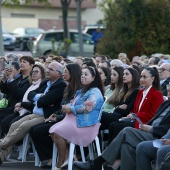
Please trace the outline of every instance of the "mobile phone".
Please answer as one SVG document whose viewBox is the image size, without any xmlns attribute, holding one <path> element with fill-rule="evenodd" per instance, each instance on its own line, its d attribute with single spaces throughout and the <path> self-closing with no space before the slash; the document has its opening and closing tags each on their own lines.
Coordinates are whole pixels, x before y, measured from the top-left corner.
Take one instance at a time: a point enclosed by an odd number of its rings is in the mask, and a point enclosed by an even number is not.
<svg viewBox="0 0 170 170">
<path fill-rule="evenodd" d="M 139 124 L 143 125 L 142 121 L 140 120 L 138 116 L 134 113 L 131 113 L 135 120 L 136 119 L 137 120 Z"/>
<path fill-rule="evenodd" d="M 8 61 L 7 65 L 6 63 L 6 68 L 11 69 L 12 65 L 12 61 Z"/>
</svg>

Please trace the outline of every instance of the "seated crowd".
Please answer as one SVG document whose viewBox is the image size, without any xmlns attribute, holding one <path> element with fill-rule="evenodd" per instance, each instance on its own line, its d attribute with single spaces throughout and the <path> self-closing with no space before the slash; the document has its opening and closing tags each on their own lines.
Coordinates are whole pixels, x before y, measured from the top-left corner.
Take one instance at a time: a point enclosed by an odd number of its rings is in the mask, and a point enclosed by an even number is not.
<svg viewBox="0 0 170 170">
<path fill-rule="evenodd" d="M 108 133 L 105 137 L 107 141 L 107 146 L 103 153 L 92 161 L 84 162 L 75 161 L 73 166 L 81 170 L 101 170 L 103 165 L 104 169 L 137 170 L 152 170 L 152 162 L 156 160 L 156 170 L 165 170 L 170 168 L 170 64 L 170 55 L 154 54 L 149 57 L 144 55 L 140 56 L 134 56 L 131 62 L 125 53 L 120 53 L 117 59 L 112 59 L 107 55 L 97 55 L 91 58 L 78 57 L 73 59 L 68 59 L 61 56 L 55 56 L 51 54 L 47 57 L 43 56 L 35 59 L 29 56 L 16 55 L 11 53 L 4 57 L 0 57 L 0 99 L 0 126 L 1 130 L 0 149 L 0 164 L 2 164 L 12 150 L 14 145 L 18 146 L 19 153 L 18 160 L 22 160 L 23 138 L 29 133 L 33 142 L 39 158 L 41 162 L 48 162 L 40 168 L 52 168 L 52 163 L 53 143 L 55 143 L 58 151 L 56 166 L 53 170 L 58 170 L 66 168 L 68 164 L 69 154 L 69 143 L 86 147 L 98 136 L 102 143 L 101 132 L 107 128 Z M 76 148 L 76 158 L 81 160 L 79 148 Z M 2 102 L 7 101 L 7 106 Z"/>
</svg>

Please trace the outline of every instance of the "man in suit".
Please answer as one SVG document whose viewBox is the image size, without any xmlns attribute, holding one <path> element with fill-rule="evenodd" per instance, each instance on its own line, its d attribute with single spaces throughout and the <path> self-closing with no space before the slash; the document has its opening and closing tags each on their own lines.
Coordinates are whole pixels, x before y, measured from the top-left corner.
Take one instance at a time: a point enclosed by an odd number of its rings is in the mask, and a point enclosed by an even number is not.
<svg viewBox="0 0 170 170">
<path fill-rule="evenodd" d="M 152 170 L 151 161 L 156 159 L 156 169 L 158 170 L 160 170 L 163 162 L 164 165 L 164 158 L 167 163 L 167 158 L 166 158 L 170 152 L 170 130 L 169 130 L 166 135 L 164 135 L 161 139 L 152 141 L 144 141 L 140 143 L 137 145 L 136 154 L 136 164 L 137 170 Z M 160 142 L 161 146 L 155 146 L 154 142 Z M 170 170 L 170 164 L 169 162 L 169 166 L 167 169 L 169 168 Z"/>
<path fill-rule="evenodd" d="M 140 142 L 150 140 L 158 139 L 165 135 L 169 129 L 170 127 L 170 100 L 166 100 L 168 101 L 163 102 L 157 111 L 154 117 L 146 124 L 141 125 L 139 126 L 140 130 L 129 127 L 123 129 L 117 136 L 108 146 L 101 156 L 97 157 L 94 161 L 90 162 L 83 163 L 81 162 L 75 162 L 74 165 L 82 169 L 91 170 L 100 170 L 102 169 L 102 165 L 105 161 L 111 165 L 118 159 L 122 159 L 120 164 L 121 170 L 136 170 L 136 147 Z"/>
<path fill-rule="evenodd" d="M 167 92 L 166 85 L 169 84 L 170 80 L 170 63 L 163 63 L 158 70 L 159 74 L 161 88 L 162 94 L 165 96 L 167 96 Z"/>
<path fill-rule="evenodd" d="M 66 84 L 62 77 L 63 72 L 63 68 L 61 64 L 57 62 L 53 62 L 51 63 L 50 63 L 47 69 L 47 76 L 48 80 L 43 81 L 37 89 L 29 93 L 28 96 L 29 101 L 33 102 L 34 104 L 33 114 L 28 115 L 17 121 L 12 124 L 6 137 L 0 140 L 0 165 L 5 160 L 8 154 L 11 150 L 14 144 L 18 141 L 22 139 L 28 132 L 31 127 L 37 124 L 44 122 L 44 118 L 46 118 L 55 111 L 60 108 L 60 104 L 62 99 L 64 90 L 66 86 Z"/>
</svg>

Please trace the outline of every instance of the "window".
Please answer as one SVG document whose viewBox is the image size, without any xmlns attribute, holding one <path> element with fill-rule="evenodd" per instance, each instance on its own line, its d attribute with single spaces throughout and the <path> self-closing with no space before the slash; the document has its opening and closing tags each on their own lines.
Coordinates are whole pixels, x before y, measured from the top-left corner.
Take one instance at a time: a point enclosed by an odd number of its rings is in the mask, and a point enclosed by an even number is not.
<svg viewBox="0 0 170 170">
<path fill-rule="evenodd" d="M 55 39 L 56 42 L 61 41 L 63 41 L 63 33 L 48 33 L 47 35 L 46 33 L 44 40 L 47 41 L 52 41 L 50 40 Z"/>
<path fill-rule="evenodd" d="M 83 43 L 86 44 L 91 44 L 92 43 L 91 36 L 87 35 L 88 34 L 83 34 Z M 72 32 L 71 35 L 71 39 L 73 42 L 74 43 L 79 43 L 79 34 L 78 33 Z"/>
</svg>

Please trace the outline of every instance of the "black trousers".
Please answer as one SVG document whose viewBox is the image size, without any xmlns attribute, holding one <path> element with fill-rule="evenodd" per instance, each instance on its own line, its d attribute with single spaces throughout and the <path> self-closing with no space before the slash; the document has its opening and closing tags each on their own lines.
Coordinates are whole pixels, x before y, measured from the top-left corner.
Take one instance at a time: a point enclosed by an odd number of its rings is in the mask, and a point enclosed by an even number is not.
<svg viewBox="0 0 170 170">
<path fill-rule="evenodd" d="M 111 123 L 118 121 L 118 119 L 122 117 L 123 116 L 115 112 L 111 113 L 103 112 L 102 115 L 100 122 L 101 124 L 100 130 L 107 129 L 108 129 Z"/>
<path fill-rule="evenodd" d="M 6 108 L 0 108 L 0 123 L 1 125 L 1 121 L 8 116 L 12 114 L 13 114 L 14 111 L 14 107 L 10 107 Z"/>
<path fill-rule="evenodd" d="M 40 160 L 42 161 L 47 160 L 52 158 L 53 144 L 52 138 L 50 136 L 49 131 L 50 127 L 56 123 L 57 122 L 49 122 L 47 123 L 43 123 L 36 125 L 31 128 L 29 134 L 30 132 L 31 137 L 36 149 L 38 155 Z"/>
<path fill-rule="evenodd" d="M 135 126 L 135 122 L 122 122 L 116 121 L 118 122 L 114 122 L 109 125 L 109 129 L 108 142 L 108 146 L 112 141 L 120 132 L 120 131 L 126 127 L 134 127 Z"/>
</svg>

